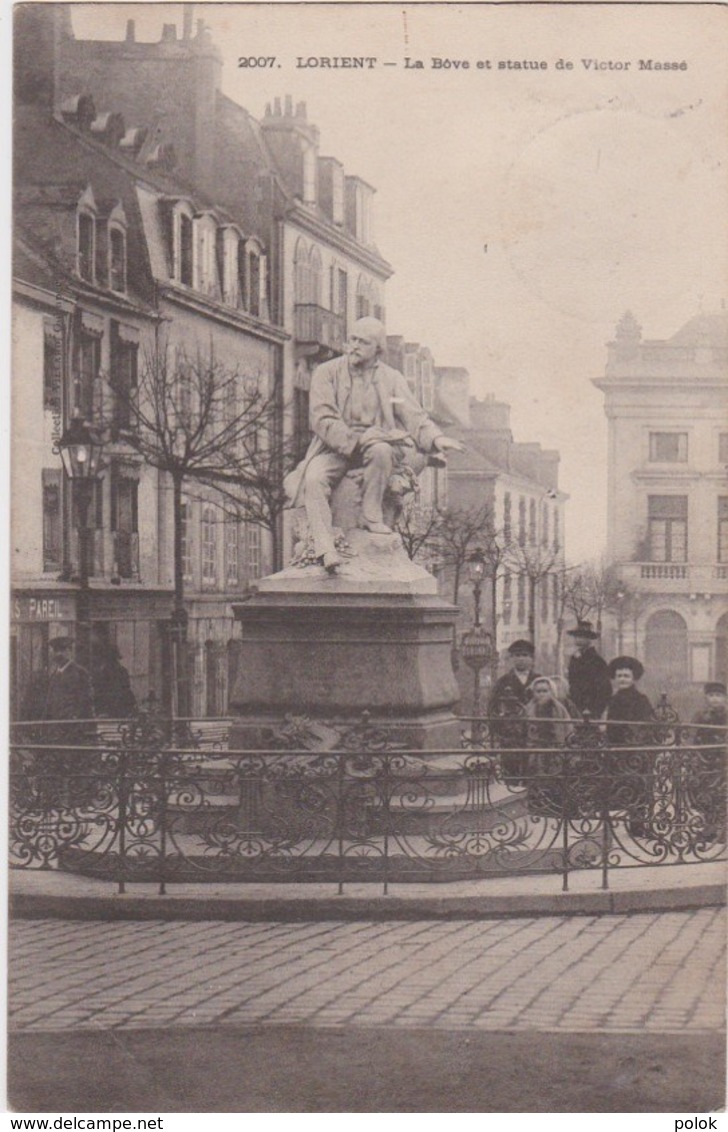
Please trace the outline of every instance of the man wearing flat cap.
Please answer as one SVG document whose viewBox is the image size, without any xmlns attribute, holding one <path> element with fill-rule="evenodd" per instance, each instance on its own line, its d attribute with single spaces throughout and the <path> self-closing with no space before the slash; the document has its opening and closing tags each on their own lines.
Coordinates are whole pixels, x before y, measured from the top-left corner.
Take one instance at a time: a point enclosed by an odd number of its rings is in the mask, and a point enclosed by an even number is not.
<svg viewBox="0 0 728 1132">
<path fill-rule="evenodd" d="M 595 649 L 594 642 L 599 636 L 590 621 L 579 620 L 574 628 L 567 631 L 567 635 L 573 638 L 576 648 L 569 662 L 568 674 L 569 688 L 569 697 L 580 712 L 588 711 L 594 720 L 601 717 L 612 694 L 611 682 L 608 675 L 606 662 Z"/>
<path fill-rule="evenodd" d="M 501 747 L 525 748 L 527 744 L 528 726 L 525 716 L 525 708 L 531 698 L 531 686 L 539 674 L 534 671 L 534 646 L 529 640 L 521 639 L 512 642 L 507 651 L 512 664 L 511 669 L 497 680 L 492 690 L 488 704 L 488 714 L 491 719 L 491 731 L 494 744 Z M 520 751 L 516 754 L 502 754 L 501 759 L 504 782 L 514 785 L 521 785 L 527 772 L 529 755 Z"/>
<path fill-rule="evenodd" d="M 369 316 L 353 323 L 345 354 L 319 365 L 313 375 L 310 391 L 310 427 L 314 435 L 303 461 L 285 478 L 284 488 L 292 506 L 304 506 L 315 553 L 327 570 L 333 573 L 342 563 L 335 545 L 329 501 L 334 488 L 351 468 L 362 468 L 362 517 L 364 527 L 374 534 L 392 534 L 391 528 L 383 520 L 382 502 L 392 472 L 397 465 L 408 465 L 418 474 L 429 460 L 443 467 L 446 462 L 442 453 L 448 449 L 463 451 L 459 441 L 445 437 L 414 398 L 403 375 L 380 360 L 386 346 L 386 333 L 383 323 Z"/>
</svg>

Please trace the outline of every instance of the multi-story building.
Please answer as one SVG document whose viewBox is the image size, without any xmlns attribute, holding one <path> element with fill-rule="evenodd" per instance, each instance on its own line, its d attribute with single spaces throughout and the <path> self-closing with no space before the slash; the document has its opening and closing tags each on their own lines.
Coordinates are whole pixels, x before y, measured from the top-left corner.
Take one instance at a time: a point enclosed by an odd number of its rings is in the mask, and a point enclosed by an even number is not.
<svg viewBox="0 0 728 1132">
<path fill-rule="evenodd" d="M 360 177 L 348 175 L 337 158 L 320 154 L 319 130 L 307 117 L 306 103 L 276 99 L 260 121 L 221 91 L 221 57 L 200 19 L 193 30 L 189 6 L 185 6 L 181 37 L 174 24 L 165 24 L 158 43 L 136 42 L 134 20 L 129 20 L 124 42 L 75 40 L 67 31 L 62 40 L 58 84 L 66 97 L 102 77 L 109 104 L 175 149 L 178 173 L 199 191 L 227 210 L 245 241 L 256 235 L 267 255 L 260 259 L 261 283 L 271 321 L 287 331 L 281 359 L 282 398 L 287 428 L 297 454 L 303 453 L 309 441 L 308 400 L 312 371 L 317 363 L 341 353 L 351 321 L 368 313 L 384 320 L 384 284 L 393 271 L 375 247 L 373 225 L 373 188 Z"/>
<path fill-rule="evenodd" d="M 605 375 L 593 383 L 604 392 L 609 431 L 608 468 L 608 556 L 623 584 L 615 600 L 612 622 L 613 649 L 635 653 L 646 663 L 645 685 L 655 692 L 667 690 L 679 698 L 686 690 L 694 699 L 703 680 L 728 677 L 728 425 L 725 414 L 728 391 L 728 312 L 696 314 L 668 340 L 645 340 L 635 318 L 628 312 L 619 323 L 609 350 Z"/>
<path fill-rule="evenodd" d="M 488 507 L 495 537 L 504 555 L 496 570 L 496 586 L 488 585 L 483 592 L 485 622 L 495 631 L 495 647 L 501 655 L 513 640 L 530 637 L 534 642 L 539 669 L 554 673 L 559 669 L 562 621 L 559 585 L 564 563 L 564 508 L 568 497 L 558 486 L 559 452 L 544 449 L 537 443 L 514 442 L 510 424 L 510 406 L 492 396 L 482 400 L 470 397 L 465 418 L 464 387 L 460 371 L 444 370 L 443 401 L 458 422 L 447 431 L 465 444 L 465 452 L 448 454 L 448 494 L 451 507 L 469 510 Z M 459 599 L 470 621 L 468 584 L 462 587 Z"/>
<path fill-rule="evenodd" d="M 73 413 L 107 426 L 106 465 L 91 508 L 91 618 L 105 624 L 129 671 L 138 697 L 165 690 L 173 569 L 173 493 L 169 477 L 136 454 L 130 441 L 128 403 L 112 393 L 106 376 L 143 388 L 143 370 L 161 339 L 177 357 L 214 356 L 216 367 L 235 377 L 231 390 L 254 382 L 264 397 L 274 397 L 280 385 L 282 343 L 287 335 L 269 320 L 265 243 L 179 174 L 172 144 L 159 132 L 145 130 L 106 102 L 97 107 L 88 80 L 83 94 L 59 96 L 59 59 L 69 34 L 61 6 L 38 5 L 17 12 L 15 177 L 17 250 L 14 267 L 14 540 L 15 700 L 20 703 L 31 672 L 43 666 L 53 620 L 67 629 L 76 620 L 78 536 L 69 483 L 65 482 L 56 443 Z M 195 488 L 182 501 L 183 566 L 192 658 L 192 710 L 197 714 L 226 711 L 228 676 L 237 648 L 230 601 L 270 567 L 270 553 L 259 526 L 240 522 L 219 508 L 215 493 Z M 103 66 L 93 76 L 99 98 L 107 98 Z M 20 483 L 30 489 L 22 507 L 18 505 Z"/>
</svg>

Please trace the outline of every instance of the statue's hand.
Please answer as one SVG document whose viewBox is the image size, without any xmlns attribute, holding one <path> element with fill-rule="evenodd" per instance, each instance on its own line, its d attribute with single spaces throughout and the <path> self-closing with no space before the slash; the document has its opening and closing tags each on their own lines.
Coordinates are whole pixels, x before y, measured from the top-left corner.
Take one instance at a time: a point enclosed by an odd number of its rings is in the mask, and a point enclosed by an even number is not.
<svg viewBox="0 0 728 1132">
<path fill-rule="evenodd" d="M 458 440 L 443 435 L 438 437 L 434 442 L 434 446 L 437 451 L 446 451 L 448 450 L 461 452 L 465 452 L 465 446 Z"/>
</svg>

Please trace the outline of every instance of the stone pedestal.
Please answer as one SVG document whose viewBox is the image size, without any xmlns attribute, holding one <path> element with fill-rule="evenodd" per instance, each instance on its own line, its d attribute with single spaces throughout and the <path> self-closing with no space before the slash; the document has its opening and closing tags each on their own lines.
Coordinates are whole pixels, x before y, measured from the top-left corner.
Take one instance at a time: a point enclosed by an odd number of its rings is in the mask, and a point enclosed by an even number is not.
<svg viewBox="0 0 728 1132">
<path fill-rule="evenodd" d="M 249 748 L 260 745 L 285 715 L 298 715 L 345 726 L 354 724 L 366 710 L 373 726 L 386 725 L 394 741 L 420 750 L 457 746 L 461 735 L 452 710 L 460 695 L 450 662 L 456 609 L 437 597 L 435 578 L 407 558 L 398 535 L 374 535 L 361 530 L 348 530 L 345 536 L 350 555 L 336 574 L 329 574 L 320 566 L 291 567 L 262 580 L 254 598 L 234 608 L 242 627 L 242 651 L 238 682 L 230 697 L 232 713 L 237 717 L 231 732 L 231 746 Z"/>
</svg>

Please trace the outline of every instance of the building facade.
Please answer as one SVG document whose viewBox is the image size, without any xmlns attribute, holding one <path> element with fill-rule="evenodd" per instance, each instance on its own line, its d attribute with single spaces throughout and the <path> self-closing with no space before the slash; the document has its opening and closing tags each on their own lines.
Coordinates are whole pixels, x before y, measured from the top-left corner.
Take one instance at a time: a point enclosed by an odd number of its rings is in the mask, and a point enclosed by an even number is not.
<svg viewBox="0 0 728 1132">
<path fill-rule="evenodd" d="M 620 321 L 610 344 L 605 376 L 593 382 L 604 394 L 609 433 L 608 498 L 608 557 L 622 583 L 611 614 L 613 651 L 634 652 L 646 665 L 645 686 L 694 703 L 705 680 L 728 678 L 728 425 L 726 421 L 726 397 L 728 393 L 728 312 L 696 314 L 668 340 L 644 340 L 640 326 L 629 312 Z"/>
</svg>

